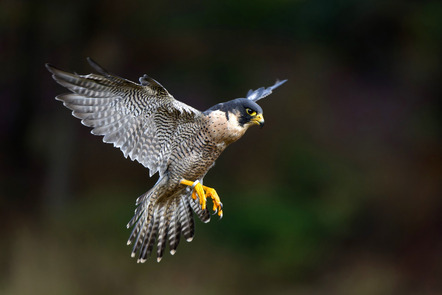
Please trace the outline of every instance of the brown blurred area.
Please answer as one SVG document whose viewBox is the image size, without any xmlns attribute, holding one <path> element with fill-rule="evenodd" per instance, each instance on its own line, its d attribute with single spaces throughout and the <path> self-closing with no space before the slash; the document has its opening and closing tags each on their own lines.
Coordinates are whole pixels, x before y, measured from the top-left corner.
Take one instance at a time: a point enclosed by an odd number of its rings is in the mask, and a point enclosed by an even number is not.
<svg viewBox="0 0 442 295">
<path fill-rule="evenodd" d="M 441 98 L 442 6 L 441 1 L 288 1 L 136 1 L 45 1 L 1 0 L 0 5 L 0 168 L 0 294 L 300 294 L 442 294 L 442 163 Z M 202 110 L 222 101 L 244 96 L 249 89 L 272 85 L 277 78 L 289 81 L 261 102 L 266 120 L 265 129 L 253 128 L 238 142 L 229 147 L 205 178 L 205 184 L 216 188 L 224 204 L 225 218 L 205 224 L 196 221 L 196 236 L 192 243 L 182 241 L 175 256 L 166 255 L 160 264 L 153 259 L 142 265 L 130 258 L 126 240 L 130 232 L 125 227 L 135 208 L 135 199 L 156 182 L 141 165 L 124 158 L 121 152 L 92 134 L 53 97 L 66 91 L 54 82 L 44 67 L 47 62 L 64 69 L 84 74 L 91 71 L 86 61 L 88 55 L 112 72 L 134 81 L 145 72 L 163 84 L 175 98 Z"/>
</svg>

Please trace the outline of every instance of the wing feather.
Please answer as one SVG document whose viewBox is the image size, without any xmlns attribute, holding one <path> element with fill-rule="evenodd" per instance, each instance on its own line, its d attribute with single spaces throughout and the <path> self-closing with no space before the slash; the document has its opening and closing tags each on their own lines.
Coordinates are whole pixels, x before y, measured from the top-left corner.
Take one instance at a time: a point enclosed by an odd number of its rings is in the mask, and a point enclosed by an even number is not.
<svg viewBox="0 0 442 295">
<path fill-rule="evenodd" d="M 92 60 L 88 59 L 89 63 L 99 74 L 80 75 L 63 71 L 50 65 L 46 65 L 47 69 L 52 73 L 54 80 L 71 91 L 73 93 L 58 95 L 56 99 L 62 101 L 65 106 L 72 111 L 72 115 L 82 120 L 82 124 L 92 128 L 92 134 L 104 136 L 103 141 L 121 149 L 125 157 L 129 156 L 133 160 L 137 161 L 150 170 L 150 176 L 159 171 L 161 177 L 165 170 L 175 138 L 174 134 L 180 124 L 194 122 L 201 116 L 201 112 L 173 98 L 161 84 L 146 75 L 140 78 L 140 85 L 120 77 L 110 74 Z"/>
<path fill-rule="evenodd" d="M 271 94 L 273 90 L 281 85 L 287 81 L 288 80 L 283 80 L 281 81 L 277 80 L 274 85 L 267 88 L 262 87 L 256 90 L 249 90 L 246 96 L 249 100 L 255 101 L 255 102 Z"/>
</svg>

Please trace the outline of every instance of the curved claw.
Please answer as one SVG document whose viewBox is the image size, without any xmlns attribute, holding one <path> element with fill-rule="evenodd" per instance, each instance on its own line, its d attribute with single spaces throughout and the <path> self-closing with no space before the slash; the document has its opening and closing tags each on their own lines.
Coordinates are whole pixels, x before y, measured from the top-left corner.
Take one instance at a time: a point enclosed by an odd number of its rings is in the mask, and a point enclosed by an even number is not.
<svg viewBox="0 0 442 295">
<path fill-rule="evenodd" d="M 219 208 L 218 215 L 220 217 L 219 219 L 221 220 L 223 216 L 223 212 L 222 208 L 223 210 L 223 205 L 220 201 L 218 207 Z"/>
<path fill-rule="evenodd" d="M 185 179 L 182 179 L 180 183 L 189 186 L 193 190 L 192 197 L 195 201 L 198 197 L 202 210 L 206 210 L 206 199 L 210 197 L 213 202 L 213 211 L 214 211 L 213 215 L 217 214 L 221 219 L 223 215 L 223 206 L 217 193 L 215 189 L 208 187 L 202 185 L 198 180 L 193 182 Z"/>
</svg>

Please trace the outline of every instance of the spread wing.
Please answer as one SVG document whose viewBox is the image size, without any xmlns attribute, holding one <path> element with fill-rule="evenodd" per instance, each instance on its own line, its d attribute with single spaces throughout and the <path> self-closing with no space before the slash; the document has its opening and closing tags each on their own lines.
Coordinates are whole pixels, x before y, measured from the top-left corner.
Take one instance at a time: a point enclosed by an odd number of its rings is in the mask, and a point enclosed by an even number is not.
<svg viewBox="0 0 442 295">
<path fill-rule="evenodd" d="M 277 80 L 274 85 L 267 88 L 263 87 L 260 88 L 256 90 L 249 90 L 247 94 L 247 98 L 255 102 L 271 94 L 273 90 L 281 85 L 287 81 L 288 80 L 283 80 L 281 81 Z"/>
<path fill-rule="evenodd" d="M 179 140 L 174 135 L 179 125 L 194 122 L 203 113 L 173 98 L 163 86 L 153 79 L 145 75 L 140 78 L 140 84 L 110 74 L 89 58 L 89 63 L 99 74 L 81 75 L 65 72 L 47 64 L 47 68 L 53 75 L 54 80 L 71 91 L 73 93 L 58 95 L 56 99 L 62 101 L 65 106 L 73 111 L 73 116 L 79 118 L 83 124 L 89 127 L 93 127 L 92 134 L 104 136 L 103 141 L 121 149 L 125 157 L 129 156 L 132 160 L 136 160 L 149 169 L 151 175 L 159 171 L 161 177 L 167 167 L 167 163 L 171 153 L 171 148 L 175 140 Z"/>
</svg>

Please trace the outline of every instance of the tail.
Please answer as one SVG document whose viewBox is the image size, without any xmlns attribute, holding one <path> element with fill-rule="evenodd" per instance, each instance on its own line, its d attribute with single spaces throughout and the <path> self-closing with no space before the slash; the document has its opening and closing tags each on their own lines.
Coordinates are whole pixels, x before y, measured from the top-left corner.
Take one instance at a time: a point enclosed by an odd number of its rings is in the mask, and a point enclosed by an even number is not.
<svg viewBox="0 0 442 295">
<path fill-rule="evenodd" d="M 201 220 L 206 223 L 210 221 L 210 215 L 208 210 L 202 210 L 198 201 L 191 198 L 192 191 L 190 187 L 164 200 L 162 196 L 164 192 L 164 186 L 167 176 L 158 181 L 156 185 L 149 191 L 138 198 L 136 204 L 138 206 L 132 219 L 126 227 L 134 226 L 131 234 L 128 240 L 128 245 L 134 244 L 131 255 L 133 258 L 138 254 L 137 262 L 144 263 L 150 256 L 153 250 L 155 244 L 157 244 L 157 261 L 160 262 L 163 256 L 167 242 L 169 245 L 169 252 L 174 255 L 180 241 L 181 233 L 188 242 L 193 241 L 194 233 L 194 222 L 192 210 L 194 211 Z"/>
</svg>

